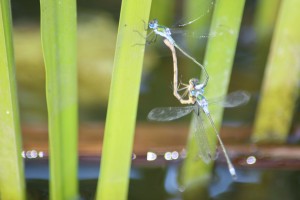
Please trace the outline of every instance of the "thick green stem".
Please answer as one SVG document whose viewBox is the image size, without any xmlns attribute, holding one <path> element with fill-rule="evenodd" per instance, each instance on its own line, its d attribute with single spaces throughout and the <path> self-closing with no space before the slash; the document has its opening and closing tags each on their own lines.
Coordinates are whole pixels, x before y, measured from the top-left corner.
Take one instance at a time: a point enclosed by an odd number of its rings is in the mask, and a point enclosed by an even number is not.
<svg viewBox="0 0 300 200">
<path fill-rule="evenodd" d="M 66 199 L 75 199 L 78 195 L 77 166 L 77 128 L 78 124 L 77 119 L 77 86 L 76 45 L 77 28 L 76 25 L 76 1 L 72 0 L 41 0 L 41 32 L 43 52 L 46 70 L 46 90 L 48 113 L 49 130 L 50 152 L 50 197 L 55 200 Z"/>
<path fill-rule="evenodd" d="M 123 0 L 122 5 L 117 40 L 112 79 L 109 98 L 108 109 L 105 128 L 104 140 L 100 174 L 97 191 L 97 199 L 127 199 L 130 167 L 131 165 L 132 150 L 139 93 L 144 49 L 145 39 L 139 35 L 146 35 L 144 28 L 143 20 L 147 22 L 149 17 L 151 0 L 141 0 L 137 1 L 131 0 Z"/>
<path fill-rule="evenodd" d="M 208 43 L 206 51 L 204 65 L 206 68 L 210 77 L 206 90 L 205 95 L 208 99 L 215 97 L 225 96 L 228 88 L 236 47 L 245 0 L 241 0 L 237 1 L 233 0 L 226 1 L 220 0 L 216 0 L 211 27 L 210 32 L 211 35 L 217 35 L 214 37 L 210 37 Z M 191 135 L 188 145 L 188 152 L 190 152 L 184 164 L 182 174 L 182 183 L 187 188 L 193 188 L 196 183 L 201 183 L 208 177 L 207 172 L 213 165 L 206 165 L 203 161 L 195 162 L 195 158 L 197 155 L 197 147 L 193 137 Z M 217 108 L 211 114 L 218 131 L 220 129 L 223 112 L 223 108 Z M 206 131 L 208 132 L 209 136 L 213 138 L 209 141 L 216 141 L 216 135 L 214 132 L 212 127 L 207 127 Z"/>
<path fill-rule="evenodd" d="M 300 27 L 295 25 L 295 19 L 300 19 L 300 13 L 298 9 L 300 5 L 300 1 L 296 0 L 285 0 L 281 2 L 278 19 L 276 23 L 275 32 L 272 40 L 271 49 L 267 63 L 267 67 L 263 82 L 261 98 L 256 115 L 254 130 L 252 140 L 259 142 L 268 142 L 272 141 L 277 142 L 285 142 L 287 138 L 289 131 L 295 106 L 299 91 L 298 88 L 299 84 L 300 66 L 299 54 L 300 50 L 299 46 L 300 42 Z"/>
<path fill-rule="evenodd" d="M 176 3 L 175 5 L 174 0 L 162 0 L 164 1 L 158 0 L 153 0 L 152 3 L 151 8 L 150 19 L 158 19 L 160 24 L 162 24 L 168 26 L 172 23 L 174 23 L 173 20 L 173 13 Z M 168 10 L 168 12 L 165 11 Z"/>
<path fill-rule="evenodd" d="M 212 14 L 214 9 L 214 0 L 186 0 L 184 6 L 184 19 L 188 20 L 181 23 L 186 23 L 193 20 L 197 19 L 195 22 L 190 24 L 185 27 L 190 34 L 194 35 L 198 35 L 198 39 L 187 34 L 187 37 L 183 38 L 187 44 L 186 44 L 190 53 L 198 60 L 203 60 L 205 48 L 207 44 L 207 40 L 209 37 L 209 30 L 211 19 Z M 185 67 L 182 71 L 184 77 L 191 77 L 195 78 L 195 74 L 200 71 L 190 63 L 185 61 L 183 65 L 193 66 L 191 67 Z"/>
<path fill-rule="evenodd" d="M 253 28 L 255 32 L 256 40 L 256 44 L 254 50 L 255 61 L 254 61 L 252 69 L 252 73 L 255 73 L 255 79 L 249 87 L 254 91 L 259 90 L 261 86 L 267 59 L 271 41 L 272 36 L 274 29 L 275 23 L 278 15 L 278 11 L 281 0 L 261 0 L 256 3 L 258 3 L 256 11 L 253 24 Z M 244 81 L 247 82 L 249 81 Z"/>
</svg>

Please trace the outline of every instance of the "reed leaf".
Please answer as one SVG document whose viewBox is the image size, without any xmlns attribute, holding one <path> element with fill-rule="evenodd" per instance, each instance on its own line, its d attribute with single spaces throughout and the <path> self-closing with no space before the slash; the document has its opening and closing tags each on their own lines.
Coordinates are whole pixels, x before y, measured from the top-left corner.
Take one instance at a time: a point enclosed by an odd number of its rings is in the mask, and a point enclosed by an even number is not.
<svg viewBox="0 0 300 200">
<path fill-rule="evenodd" d="M 207 35 L 207 39 L 208 37 L 209 28 L 211 17 L 211 13 L 213 13 L 214 7 L 214 1 L 212 0 L 200 0 L 196 1 L 192 0 L 187 0 L 185 4 L 184 5 L 184 13 L 185 19 L 191 21 L 196 19 L 199 18 L 196 22 L 191 24 L 186 27 L 189 31 L 197 31 L 196 33 L 203 37 L 203 39 L 199 38 L 200 42 L 195 42 L 195 39 L 186 38 L 187 41 L 189 46 L 189 49 L 193 51 L 193 54 L 197 49 L 199 53 L 199 45 L 205 47 L 206 41 L 205 39 Z M 198 52 L 196 56 L 203 59 L 202 50 L 199 54 Z M 201 50 L 203 49 L 205 48 L 201 48 Z M 187 23 L 187 20 L 186 22 L 183 23 Z"/>
<path fill-rule="evenodd" d="M 257 142 L 285 142 L 289 132 L 291 124 L 296 101 L 299 94 L 299 86 L 300 64 L 299 58 L 300 48 L 300 27 L 295 25 L 295 19 L 300 19 L 300 14 L 297 7 L 300 6 L 300 1 L 296 0 L 286 0 L 281 2 L 278 18 L 276 23 L 274 35 L 272 41 L 271 48 L 267 63 L 267 67 L 263 82 L 261 98 L 256 116 L 252 139 Z"/>
<path fill-rule="evenodd" d="M 157 0 L 153 0 L 152 3 L 151 8 L 150 19 L 158 19 L 160 24 L 167 25 L 168 25 L 171 23 L 173 23 L 173 17 L 175 9 L 175 5 L 174 0 L 163 0 L 165 1 Z M 168 12 L 165 11 L 168 10 Z"/>
<path fill-rule="evenodd" d="M 255 36 L 255 42 L 256 44 L 254 50 L 254 55 L 255 57 L 252 69 L 252 73 L 255 73 L 255 81 L 252 81 L 251 85 L 248 86 L 254 91 L 259 90 L 261 86 L 264 73 L 265 67 L 267 61 L 272 35 L 274 31 L 275 23 L 278 15 L 278 11 L 281 0 L 261 0 L 257 2 L 257 8 L 254 17 L 253 28 Z"/>
<path fill-rule="evenodd" d="M 48 112 L 50 151 L 50 197 L 55 200 L 64 199 L 73 199 L 77 197 L 78 184 L 77 177 L 77 128 L 78 124 L 77 119 L 77 88 L 76 45 L 76 1 L 72 0 L 41 0 L 41 33 L 43 52 L 46 70 L 46 92 Z"/>
<path fill-rule="evenodd" d="M 267 0 L 261 0 L 257 2 L 257 9 L 255 13 L 253 27 L 255 31 L 255 35 L 258 42 L 264 42 L 265 40 L 269 40 L 270 36 L 270 35 L 273 31 L 274 27 L 274 25 L 276 21 L 281 0 L 271 0 L 273 1 Z"/>
<path fill-rule="evenodd" d="M 245 0 L 234 1 L 234 0 L 225 1 L 221 0 L 216 0 L 210 31 L 210 35 L 215 33 L 216 37 L 210 37 L 208 42 L 204 61 L 204 65 L 206 68 L 210 77 L 206 90 L 205 95 L 208 98 L 218 97 L 226 95 L 228 88 L 236 47 Z M 187 189 L 195 187 L 195 184 L 201 184 L 205 183 L 209 176 L 207 176 L 207 170 L 211 169 L 212 165 L 207 165 L 203 162 L 195 162 L 195 158 L 197 157 L 197 151 L 194 150 L 189 153 L 187 158 L 184 163 L 182 173 L 182 184 Z M 223 109 L 219 108 L 214 110 L 211 114 L 218 130 L 220 129 L 221 121 L 222 121 Z M 190 136 L 188 143 L 188 152 L 190 147 L 196 144 L 194 137 Z M 211 128 L 206 129 L 210 134 L 209 136 L 214 138 L 216 142 L 216 136 Z"/>
<path fill-rule="evenodd" d="M 198 38 L 189 37 L 183 38 L 186 42 L 188 47 L 188 51 L 193 55 L 194 55 L 197 60 L 203 60 L 205 51 L 205 48 L 207 44 L 207 40 L 210 36 L 209 35 L 209 30 L 211 22 L 211 19 L 214 8 L 214 0 L 186 0 L 184 6 L 184 17 L 187 21 L 181 23 L 186 23 L 193 20 L 198 19 L 193 23 L 186 26 L 187 31 L 192 33 L 198 36 Z M 185 68 L 183 72 L 187 77 L 191 77 L 195 78 L 195 74 L 199 74 L 199 69 L 193 66 L 196 66 L 189 61 L 187 63 L 185 59 L 184 66 L 190 66 Z"/>
<path fill-rule="evenodd" d="M 205 47 L 207 42 L 205 36 L 209 36 L 209 29 L 211 17 L 214 9 L 212 6 L 214 2 L 211 0 L 200 0 L 196 1 L 192 0 L 186 0 L 183 8 L 185 22 L 184 20 L 182 23 L 186 23 L 197 18 L 201 16 L 195 23 L 190 24 L 185 27 L 189 32 L 194 32 L 200 36 L 203 36 L 203 38 L 198 38 L 199 42 L 195 42 L 195 38 L 189 38 L 191 37 L 184 38 L 187 43 L 189 50 L 192 54 L 196 56 L 195 58 L 201 60 L 203 59 Z M 185 199 L 192 199 L 196 197 L 202 196 L 205 192 L 205 187 L 198 187 L 205 182 L 209 176 L 211 165 L 206 165 L 198 164 L 198 162 L 195 163 L 195 156 L 198 152 L 198 145 L 194 139 L 192 134 L 189 134 L 188 143 L 187 142 L 188 156 L 184 162 L 183 167 L 180 173 L 180 184 L 185 188 L 184 195 Z M 195 78 L 195 74 L 199 72 L 199 69 L 195 68 L 195 65 L 185 61 L 183 66 L 187 66 L 184 72 L 187 77 L 191 78 Z M 194 127 L 191 123 L 190 130 Z M 200 175 L 202 177 L 199 179 Z"/>
<path fill-rule="evenodd" d="M 138 1 L 130 0 L 123 0 L 122 4 L 118 32 L 116 48 L 110 92 L 109 97 L 108 110 L 105 127 L 104 141 L 102 154 L 100 174 L 97 190 L 97 199 L 127 199 L 128 186 L 134 136 L 137 107 L 141 77 L 144 49 L 145 39 L 141 35 L 145 36 L 146 32 L 144 28 L 143 19 L 146 23 L 149 17 L 151 0 L 142 0 Z"/>
<path fill-rule="evenodd" d="M 23 161 L 21 155 L 22 146 L 18 106 L 17 96 L 15 68 L 12 35 L 12 25 L 10 1 L 8 0 L 0 0 L 0 74 L 0 150 L 0 199 L 16 199 L 21 200 L 26 198 L 25 193 L 25 183 L 23 165 Z"/>
</svg>

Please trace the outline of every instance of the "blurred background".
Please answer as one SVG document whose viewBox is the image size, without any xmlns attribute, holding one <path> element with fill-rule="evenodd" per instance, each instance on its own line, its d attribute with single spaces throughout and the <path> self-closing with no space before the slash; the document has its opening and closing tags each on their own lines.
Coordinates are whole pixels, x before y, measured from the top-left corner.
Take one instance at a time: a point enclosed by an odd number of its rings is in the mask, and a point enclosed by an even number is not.
<svg viewBox="0 0 300 200">
<path fill-rule="evenodd" d="M 78 73 L 80 122 L 101 121 L 105 120 L 113 62 L 115 47 L 119 14 L 121 1 L 78 1 Z M 14 25 L 14 41 L 19 95 L 22 123 L 47 123 L 47 113 L 45 95 L 45 73 L 42 54 L 39 27 L 39 1 L 25 1 L 12 0 L 12 10 Z M 145 121 L 147 113 L 155 106 L 179 105 L 177 101 L 172 94 L 172 82 L 173 78 L 172 57 L 167 48 L 159 37 L 157 42 L 146 47 L 139 105 L 138 120 Z M 231 82 L 231 90 L 242 89 L 251 91 L 254 97 L 258 94 L 263 74 L 263 65 L 257 68 L 255 63 L 259 58 L 254 54 L 255 34 L 251 26 L 256 5 L 256 1 L 247 1 L 240 34 Z M 168 0 L 174 11 L 169 13 L 162 13 L 165 15 L 160 22 L 167 25 L 174 26 L 185 20 L 182 9 L 184 1 Z M 202 61 L 207 39 L 188 36 L 188 39 L 197 44 L 197 52 L 188 49 L 186 42 L 180 32 L 177 40 L 185 49 L 199 60 Z M 179 53 L 179 59 L 183 64 L 179 63 L 179 79 L 186 83 L 191 77 L 200 78 L 200 72 L 196 67 L 183 65 L 185 61 Z M 210 14 L 200 19 L 198 24 L 205 23 L 203 27 L 197 29 L 198 33 L 208 37 L 208 25 Z M 251 109 L 246 117 L 249 121 L 253 118 L 255 109 Z M 155 10 L 151 14 L 152 19 L 162 14 Z M 201 8 L 205 12 L 209 7 L 209 3 Z M 227 30 L 225 26 L 221 31 Z M 260 70 L 259 74 L 256 70 Z"/>
<path fill-rule="evenodd" d="M 180 106 L 178 101 L 173 97 L 172 90 L 173 71 L 172 58 L 168 49 L 159 37 L 155 44 L 146 46 L 138 110 L 136 135 L 131 173 L 129 199 L 197 199 L 201 198 L 206 199 L 300 199 L 300 193 L 296 190 L 300 185 L 299 169 L 300 165 L 300 151 L 297 146 L 273 145 L 267 145 L 258 150 L 257 146 L 250 142 L 250 138 L 255 116 L 271 40 L 274 27 L 272 23 L 264 30 L 264 38 L 257 38 L 256 13 L 260 0 L 246 0 L 230 84 L 229 91 L 245 90 L 251 93 L 251 101 L 246 105 L 240 108 L 225 111 L 221 134 L 237 168 L 240 178 L 238 182 L 233 182 L 229 176 L 224 158 L 220 156 L 215 165 L 212 179 L 201 188 L 191 195 L 186 195 L 180 185 L 178 174 L 185 153 L 184 148 L 186 143 L 189 123 L 189 117 L 166 124 L 147 122 L 147 115 L 151 108 L 169 106 Z M 79 138 L 80 168 L 80 191 L 83 199 L 91 199 L 95 193 L 99 167 L 99 161 L 112 71 L 121 1 L 117 0 L 91 0 L 87 1 L 78 0 L 78 78 L 80 134 Z M 36 195 L 36 199 L 47 199 L 48 161 L 32 159 L 32 152 L 43 152 L 47 156 L 47 110 L 45 94 L 45 71 L 43 61 L 39 28 L 40 24 L 40 18 L 39 1 L 33 0 L 24 1 L 18 0 L 11 0 L 14 29 L 14 43 L 17 73 L 19 106 L 23 133 L 24 158 L 26 157 L 26 173 L 28 188 L 32 197 Z M 153 0 L 153 8 L 159 8 L 162 4 L 169 6 L 168 12 L 152 9 L 150 18 L 159 18 L 161 23 L 171 27 L 187 21 L 184 8 L 184 0 L 166 0 L 162 2 Z M 202 63 L 207 38 L 189 36 L 187 41 L 185 36 L 179 35 L 177 41 L 190 53 Z M 179 79 L 186 84 L 191 77 L 199 78 L 201 70 L 190 66 L 185 58 L 179 55 Z M 299 115 L 299 106 L 296 104 L 293 120 L 287 142 L 291 144 L 298 144 L 300 138 Z M 210 13 L 193 24 L 196 35 L 208 36 Z M 200 15 L 208 9 L 209 3 L 199 10 Z M 226 27 L 220 27 L 220 32 L 226 31 Z"/>
</svg>

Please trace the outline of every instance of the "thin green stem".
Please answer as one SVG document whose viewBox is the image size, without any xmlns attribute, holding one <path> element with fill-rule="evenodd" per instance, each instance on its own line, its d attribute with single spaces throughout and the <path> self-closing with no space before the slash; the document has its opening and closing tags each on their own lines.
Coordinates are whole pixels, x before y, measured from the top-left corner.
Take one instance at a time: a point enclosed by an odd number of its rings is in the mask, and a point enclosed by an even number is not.
<svg viewBox="0 0 300 200">
<path fill-rule="evenodd" d="M 16 79 L 12 35 L 12 24 L 10 2 L 9 0 L 0 0 L 0 97 L 0 161 L 0 199 L 25 199 L 25 183 L 23 165 L 21 154 L 22 146 L 18 107 L 16 85 Z"/>
</svg>

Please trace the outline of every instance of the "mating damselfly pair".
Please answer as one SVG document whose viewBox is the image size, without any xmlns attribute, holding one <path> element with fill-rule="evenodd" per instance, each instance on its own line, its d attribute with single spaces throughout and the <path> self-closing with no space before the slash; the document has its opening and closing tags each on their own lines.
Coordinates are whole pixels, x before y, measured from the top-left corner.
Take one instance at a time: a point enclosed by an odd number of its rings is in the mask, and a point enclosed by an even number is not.
<svg viewBox="0 0 300 200">
<path fill-rule="evenodd" d="M 156 108 L 150 111 L 148 115 L 148 120 L 161 121 L 169 121 L 181 118 L 193 112 L 193 125 L 192 132 L 193 132 L 199 148 L 199 155 L 203 161 L 207 163 L 215 158 L 215 142 L 210 141 L 207 132 L 207 128 L 209 125 L 218 139 L 220 145 L 226 159 L 229 171 L 233 178 L 236 178 L 236 172 L 225 148 L 210 112 L 209 105 L 216 105 L 228 108 L 243 105 L 249 101 L 250 95 L 244 91 L 239 91 L 231 93 L 225 97 L 212 100 L 207 100 L 204 94 L 204 90 L 208 83 L 209 77 L 205 67 L 202 65 L 195 59 L 184 51 L 175 41 L 172 36 L 172 31 L 167 27 L 158 24 L 158 20 L 155 19 L 149 22 L 149 28 L 152 30 L 148 36 L 155 32 L 155 40 L 157 34 L 165 38 L 164 42 L 170 49 L 173 55 L 174 75 L 174 80 L 173 95 L 183 104 L 193 104 L 189 106 L 179 107 L 170 107 Z M 190 59 L 202 69 L 204 73 L 204 80 L 201 84 L 198 79 L 190 79 L 189 84 L 181 84 L 185 86 L 179 90 L 178 85 L 177 59 L 174 46 L 189 59 Z M 180 95 L 178 91 L 185 90 L 184 94 Z M 183 98 L 188 94 L 188 100 Z"/>
<path fill-rule="evenodd" d="M 156 19 L 152 19 L 148 24 L 149 29 L 151 30 L 149 34 L 146 36 L 147 40 L 154 32 L 154 37 L 150 40 L 147 41 L 148 44 L 153 42 L 156 41 L 157 35 L 159 35 L 167 40 L 170 44 L 174 46 L 185 56 L 191 60 L 198 66 L 203 70 L 204 74 L 205 77 L 203 81 L 203 85 L 206 86 L 208 82 L 209 78 L 209 76 L 204 66 L 200 63 L 193 57 L 190 55 L 184 50 L 178 44 L 174 39 L 172 35 L 174 30 L 166 26 L 159 24 L 158 20 Z M 186 23 L 177 25 L 181 28 L 187 25 L 189 25 L 197 21 L 207 14 L 212 10 L 215 1 L 211 1 L 210 5 L 206 11 L 206 12 L 192 20 L 191 20 Z M 215 34 L 208 36 L 200 36 L 200 38 L 205 38 L 213 36 Z"/>
<path fill-rule="evenodd" d="M 193 113 L 192 131 L 198 145 L 199 151 L 199 155 L 206 164 L 215 158 L 214 153 L 214 149 L 215 151 L 214 143 L 209 140 L 210 137 L 207 134 L 206 127 L 210 125 L 213 129 L 213 131 L 217 137 L 220 145 L 225 156 L 229 171 L 233 178 L 236 178 L 236 173 L 224 145 L 218 132 L 213 119 L 210 113 L 209 105 L 220 106 L 227 108 L 237 107 L 246 103 L 249 101 L 250 96 L 247 92 L 243 91 L 237 91 L 229 94 L 223 98 L 218 98 L 210 100 L 207 100 L 204 95 L 204 89 L 197 79 L 190 79 L 190 84 L 186 87 L 189 93 L 189 97 L 194 103 L 193 105 L 181 107 L 167 107 L 155 108 L 149 112 L 148 117 L 149 120 L 158 121 L 170 121 L 178 119 L 187 115 Z"/>
</svg>

